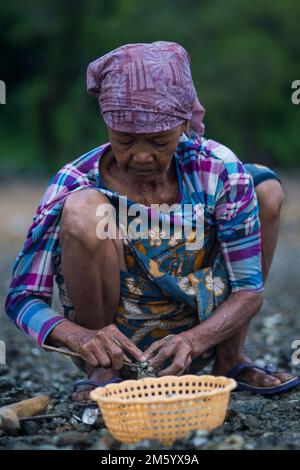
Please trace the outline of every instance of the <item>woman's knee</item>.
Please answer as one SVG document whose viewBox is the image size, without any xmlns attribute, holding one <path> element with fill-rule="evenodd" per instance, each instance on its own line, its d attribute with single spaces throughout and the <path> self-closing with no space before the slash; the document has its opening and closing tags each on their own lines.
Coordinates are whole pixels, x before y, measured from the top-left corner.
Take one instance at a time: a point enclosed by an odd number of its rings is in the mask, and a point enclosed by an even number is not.
<svg viewBox="0 0 300 470">
<path fill-rule="evenodd" d="M 63 207 L 60 224 L 60 242 L 63 244 L 68 244 L 72 241 L 76 241 L 85 248 L 92 252 L 98 249 L 101 241 L 98 233 L 97 232 L 97 225 L 99 222 L 99 206 L 108 205 L 111 207 L 109 200 L 101 193 L 95 190 L 85 190 L 83 191 L 79 191 L 69 195 L 66 200 Z"/>
<path fill-rule="evenodd" d="M 255 188 L 258 199 L 260 209 L 263 213 L 263 216 L 269 219 L 275 219 L 279 217 L 284 200 L 284 194 L 283 189 L 281 184 L 278 180 L 272 179 L 273 180 L 268 180 L 261 183 Z"/>
</svg>

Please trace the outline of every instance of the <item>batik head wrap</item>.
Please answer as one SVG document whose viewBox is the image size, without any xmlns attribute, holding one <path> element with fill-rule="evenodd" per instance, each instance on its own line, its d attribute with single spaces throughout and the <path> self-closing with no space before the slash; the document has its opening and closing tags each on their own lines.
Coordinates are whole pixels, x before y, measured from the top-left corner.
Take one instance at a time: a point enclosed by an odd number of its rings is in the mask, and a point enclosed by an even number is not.
<svg viewBox="0 0 300 470">
<path fill-rule="evenodd" d="M 200 135 L 204 133 L 203 119 L 205 112 L 197 97 L 191 74 L 189 56 L 185 49 L 178 44 L 171 42 L 158 41 L 150 44 L 130 44 L 122 46 L 95 60 L 89 64 L 87 71 L 87 87 L 88 93 L 97 98 L 104 121 L 111 128 L 122 132 L 135 133 L 152 133 L 165 131 L 177 126 L 186 120 L 190 120 L 190 129 Z"/>
</svg>

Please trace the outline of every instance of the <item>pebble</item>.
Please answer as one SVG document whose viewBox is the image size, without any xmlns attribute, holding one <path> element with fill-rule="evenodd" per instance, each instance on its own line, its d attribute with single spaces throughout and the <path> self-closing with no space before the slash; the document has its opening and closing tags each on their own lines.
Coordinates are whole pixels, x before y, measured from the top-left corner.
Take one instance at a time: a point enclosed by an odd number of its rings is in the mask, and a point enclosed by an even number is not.
<svg viewBox="0 0 300 470">
<path fill-rule="evenodd" d="M 251 429 L 260 427 L 260 422 L 255 416 L 249 415 L 241 415 L 241 420 L 244 426 Z"/>
<path fill-rule="evenodd" d="M 34 435 L 33 437 L 32 435 L 31 441 L 33 444 L 37 444 L 42 443 L 45 441 L 45 436 L 41 435 Z"/>
<path fill-rule="evenodd" d="M 13 379 L 8 377 L 2 376 L 0 379 L 0 391 L 3 392 L 8 391 L 16 385 L 16 381 Z"/>
<path fill-rule="evenodd" d="M 26 435 L 33 435 L 37 434 L 40 428 L 40 427 L 36 422 L 32 421 L 26 421 L 22 423 L 22 429 Z"/>
<path fill-rule="evenodd" d="M 114 450 L 118 449 L 121 447 L 121 443 L 115 439 L 114 438 L 109 432 L 107 429 L 103 429 L 100 433 L 100 439 L 94 444 L 93 449 L 96 450 L 105 450 L 109 449 Z"/>
<path fill-rule="evenodd" d="M 273 402 L 269 402 L 265 404 L 264 409 L 264 413 L 269 413 L 277 409 L 278 408 L 278 404 Z"/>
<path fill-rule="evenodd" d="M 57 447 L 53 445 L 47 444 L 43 445 L 40 445 L 35 448 L 38 450 L 53 450 L 57 451 Z"/>
<path fill-rule="evenodd" d="M 28 450 L 32 449 L 32 446 L 31 445 L 26 443 L 27 442 L 16 442 L 13 446 L 13 450 Z"/>
<path fill-rule="evenodd" d="M 69 405 L 68 403 L 62 403 L 60 402 L 53 406 L 53 413 L 66 415 L 66 417 L 69 416 L 70 412 Z"/>
<path fill-rule="evenodd" d="M 165 449 L 165 447 L 156 440 L 149 440 L 145 439 L 135 444 L 127 445 L 122 445 L 120 449 L 121 450 L 158 450 Z"/>
<path fill-rule="evenodd" d="M 0 376 L 8 373 L 9 371 L 9 369 L 7 365 L 5 364 L 0 364 Z"/>
<path fill-rule="evenodd" d="M 205 438 L 199 437 L 195 437 L 193 440 L 193 445 L 197 448 L 203 446 L 207 441 L 207 439 Z"/>
<path fill-rule="evenodd" d="M 77 447 L 82 448 L 86 447 L 87 444 L 89 440 L 89 434 L 87 433 L 83 433 L 75 431 L 68 431 L 70 432 L 61 433 L 54 437 L 54 442 L 58 447 L 67 446 Z"/>
<path fill-rule="evenodd" d="M 230 450 L 228 449 L 235 450 L 239 450 L 243 448 L 245 443 L 244 438 L 238 434 L 232 434 L 231 436 L 224 439 L 223 443 L 219 444 L 218 449 L 223 450 Z"/>
</svg>

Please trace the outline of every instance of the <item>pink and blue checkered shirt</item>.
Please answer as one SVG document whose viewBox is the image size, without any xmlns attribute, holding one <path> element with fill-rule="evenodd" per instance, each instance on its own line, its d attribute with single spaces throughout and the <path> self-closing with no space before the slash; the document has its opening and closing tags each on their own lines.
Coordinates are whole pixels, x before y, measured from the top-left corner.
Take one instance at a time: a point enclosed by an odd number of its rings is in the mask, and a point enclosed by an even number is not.
<svg viewBox="0 0 300 470">
<path fill-rule="evenodd" d="M 233 152 L 226 147 L 212 140 L 187 138 L 185 134 L 181 138 L 175 154 L 179 161 L 184 183 L 196 205 L 200 203 L 204 205 L 207 221 L 215 225 L 229 276 L 232 292 L 244 290 L 261 292 L 263 288 L 261 265 L 261 243 L 257 201 L 251 176 Z M 54 327 L 64 320 L 63 316 L 51 308 L 55 270 L 53 259 L 59 246 L 60 218 L 64 202 L 70 193 L 87 188 L 101 188 L 101 181 L 99 177 L 99 158 L 110 145 L 109 143 L 96 148 L 67 164 L 54 176 L 41 200 L 28 232 L 27 239 L 13 266 L 13 276 L 6 302 L 6 313 L 18 328 L 31 336 L 41 345 Z"/>
</svg>

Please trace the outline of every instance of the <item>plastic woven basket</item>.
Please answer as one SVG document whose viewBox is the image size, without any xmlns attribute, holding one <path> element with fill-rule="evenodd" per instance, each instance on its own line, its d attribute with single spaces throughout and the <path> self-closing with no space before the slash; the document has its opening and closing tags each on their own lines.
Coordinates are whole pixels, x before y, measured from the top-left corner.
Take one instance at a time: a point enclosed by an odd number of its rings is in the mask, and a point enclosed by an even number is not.
<svg viewBox="0 0 300 470">
<path fill-rule="evenodd" d="M 236 387 L 236 382 L 232 379 L 207 375 L 198 376 L 194 375 L 186 375 L 184 376 L 168 376 L 157 378 L 147 378 L 139 380 L 129 380 L 119 383 L 97 388 L 91 392 L 90 396 L 93 400 L 97 401 L 106 425 L 113 437 L 124 443 L 131 444 L 143 439 L 156 439 L 165 445 L 170 445 L 176 440 L 183 437 L 191 430 L 211 430 L 223 424 L 225 417 L 231 391 Z"/>
</svg>

